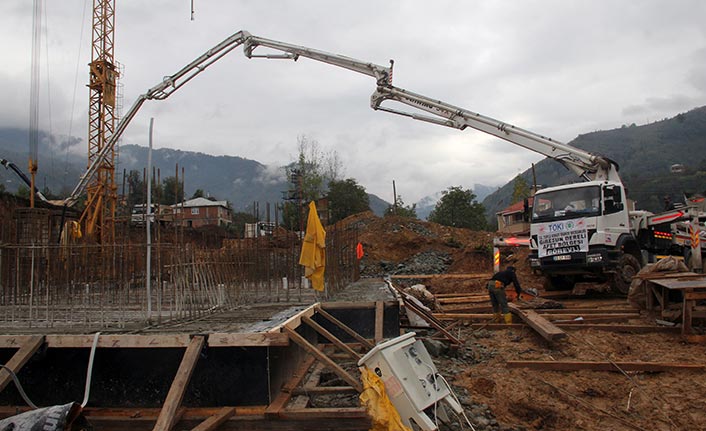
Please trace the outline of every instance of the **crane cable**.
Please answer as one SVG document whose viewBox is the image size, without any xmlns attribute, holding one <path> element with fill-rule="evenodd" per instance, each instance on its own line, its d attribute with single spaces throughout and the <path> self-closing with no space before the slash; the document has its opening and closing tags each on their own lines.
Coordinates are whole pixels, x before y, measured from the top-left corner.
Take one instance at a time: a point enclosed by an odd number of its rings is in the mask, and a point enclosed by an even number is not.
<svg viewBox="0 0 706 431">
<path fill-rule="evenodd" d="M 70 143 L 72 136 L 73 122 L 76 100 L 76 92 L 77 88 L 81 54 L 81 47 L 83 46 L 84 32 L 85 26 L 82 24 L 86 21 L 86 17 L 88 0 L 84 0 L 81 24 L 82 22 L 80 33 L 78 51 L 75 71 L 74 86 L 72 94 L 72 99 L 69 120 L 69 125 L 67 137 L 66 136 L 67 142 L 65 146 L 64 174 L 62 178 L 62 188 L 66 187 L 66 183 L 68 171 L 68 160 Z"/>
</svg>

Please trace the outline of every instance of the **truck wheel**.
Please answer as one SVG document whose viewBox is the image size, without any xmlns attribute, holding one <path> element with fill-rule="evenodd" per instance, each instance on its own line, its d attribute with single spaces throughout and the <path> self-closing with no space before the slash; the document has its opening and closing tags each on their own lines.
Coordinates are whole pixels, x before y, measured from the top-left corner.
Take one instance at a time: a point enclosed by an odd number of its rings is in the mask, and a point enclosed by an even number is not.
<svg viewBox="0 0 706 431">
<path fill-rule="evenodd" d="M 544 286 L 544 290 L 549 291 L 570 290 L 574 288 L 575 282 L 572 276 L 547 276 L 545 280 Z"/>
<path fill-rule="evenodd" d="M 628 254 L 623 254 L 619 259 L 615 274 L 611 277 L 611 289 L 616 293 L 624 295 L 628 294 L 632 279 L 640 270 L 641 268 L 639 261 L 632 255 Z"/>
</svg>

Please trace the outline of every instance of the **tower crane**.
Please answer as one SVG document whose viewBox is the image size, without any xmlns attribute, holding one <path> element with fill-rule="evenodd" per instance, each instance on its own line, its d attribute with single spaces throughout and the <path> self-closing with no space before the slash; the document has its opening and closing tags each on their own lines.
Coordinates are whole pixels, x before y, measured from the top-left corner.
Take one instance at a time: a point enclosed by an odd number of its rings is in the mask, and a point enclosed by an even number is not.
<svg viewBox="0 0 706 431">
<path fill-rule="evenodd" d="M 88 166 L 96 165 L 95 171 L 86 187 L 87 199 L 86 207 L 79 221 L 85 224 L 85 230 L 88 236 L 104 244 L 114 243 L 115 235 L 114 225 L 117 200 L 117 188 L 115 184 L 115 162 L 116 156 L 115 145 L 111 145 L 104 153 L 107 143 L 114 134 L 117 120 L 116 103 L 116 87 L 119 76 L 114 56 L 115 0 L 94 0 L 92 18 L 92 45 L 89 80 L 88 162 Z"/>
</svg>

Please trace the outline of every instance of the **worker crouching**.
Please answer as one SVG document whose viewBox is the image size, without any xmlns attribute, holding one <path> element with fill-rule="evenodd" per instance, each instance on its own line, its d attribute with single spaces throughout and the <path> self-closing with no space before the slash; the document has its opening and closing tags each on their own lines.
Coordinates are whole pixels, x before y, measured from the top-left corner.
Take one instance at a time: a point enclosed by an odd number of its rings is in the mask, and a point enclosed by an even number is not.
<svg viewBox="0 0 706 431">
<path fill-rule="evenodd" d="M 493 310 L 493 323 L 502 323 L 503 319 L 506 324 L 512 324 L 512 317 L 509 311 L 506 293 L 504 288 L 512 282 L 519 298 L 521 291 L 520 283 L 517 278 L 514 267 L 508 266 L 505 270 L 497 273 L 488 282 L 487 286 Z"/>
</svg>

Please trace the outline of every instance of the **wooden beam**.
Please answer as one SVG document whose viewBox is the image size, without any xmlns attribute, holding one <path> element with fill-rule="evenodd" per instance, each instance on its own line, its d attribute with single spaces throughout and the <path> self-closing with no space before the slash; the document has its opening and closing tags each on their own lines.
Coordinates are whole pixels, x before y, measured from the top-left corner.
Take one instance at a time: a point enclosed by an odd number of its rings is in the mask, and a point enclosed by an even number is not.
<svg viewBox="0 0 706 431">
<path fill-rule="evenodd" d="M 289 345 L 289 339 L 286 334 L 280 333 L 267 332 L 265 333 L 216 333 L 208 334 L 208 347 L 265 347 L 270 346 L 285 347 Z"/>
<path fill-rule="evenodd" d="M 8 369 L 11 369 L 16 375 L 26 363 L 36 352 L 40 348 L 44 342 L 44 336 L 32 336 L 25 340 L 19 349 L 5 365 Z M 0 369 L 0 392 L 5 389 L 5 388 L 12 379 L 11 375 L 6 369 Z"/>
<path fill-rule="evenodd" d="M 351 357 L 357 361 L 362 357 L 350 347 L 344 343 L 334 335 L 314 321 L 310 317 L 303 316 L 302 321 L 311 327 L 317 332 L 323 336 L 340 349 L 347 353 Z"/>
<path fill-rule="evenodd" d="M 180 348 L 187 347 L 191 341 L 188 334 L 171 334 L 148 335 L 126 334 L 111 334 L 109 335 L 100 335 L 98 342 L 97 348 Z M 90 348 L 93 344 L 94 335 L 46 335 L 47 348 Z"/>
<path fill-rule="evenodd" d="M 200 335 L 194 336 L 186 350 L 166 398 L 156 424 L 153 431 L 170 431 L 176 423 L 176 413 L 180 406 L 187 387 L 194 369 L 199 358 L 200 353 L 205 343 L 205 337 Z"/>
<path fill-rule="evenodd" d="M 216 429 L 224 422 L 234 415 L 236 411 L 234 407 L 224 407 L 217 413 L 213 415 L 208 418 L 203 422 L 196 427 L 191 430 L 193 431 L 212 431 Z"/>
<path fill-rule="evenodd" d="M 637 325 L 615 324 L 596 324 L 592 323 L 582 324 L 570 324 L 560 323 L 555 325 L 561 329 L 582 330 L 589 329 L 600 330 L 609 332 L 628 333 L 651 333 L 655 332 L 662 333 L 680 333 L 682 328 L 676 327 L 672 327 L 653 325 Z M 475 323 L 470 326 L 474 329 L 501 330 L 514 329 L 520 329 L 527 325 L 521 324 L 513 324 Z"/>
<path fill-rule="evenodd" d="M 393 279 L 483 279 L 492 277 L 493 273 L 477 273 L 473 274 L 467 273 L 469 274 L 405 274 L 391 275 L 390 278 Z"/>
<path fill-rule="evenodd" d="M 384 303 L 381 301 L 376 302 L 375 313 L 374 339 L 374 341 L 377 343 L 383 340 L 384 318 Z"/>
<path fill-rule="evenodd" d="M 665 363 L 659 362 L 606 362 L 600 361 L 596 362 L 584 361 L 550 361 L 528 360 L 519 360 L 517 361 L 507 361 L 507 368 L 527 368 L 536 370 L 553 371 L 576 371 L 581 370 L 604 371 L 611 371 L 615 372 L 626 371 L 657 372 L 683 370 L 701 371 L 706 369 L 706 364 Z"/>
<path fill-rule="evenodd" d="M 298 388 L 293 391 L 293 395 L 319 394 L 323 395 L 326 394 L 349 393 L 357 392 L 357 390 L 351 386 L 317 386 L 315 387 L 307 386 L 303 388 Z"/>
<path fill-rule="evenodd" d="M 316 306 L 316 312 L 324 318 L 328 320 L 335 325 L 362 344 L 368 349 L 371 349 L 375 346 L 355 331 L 333 316 L 321 308 L 322 307 Z"/>
<path fill-rule="evenodd" d="M 349 384 L 355 388 L 358 392 L 362 392 L 362 387 L 361 383 L 349 374 L 322 352 L 291 328 L 284 326 L 282 329 L 289 335 L 292 340 L 319 360 L 324 363 L 329 367 L 340 377 Z"/>
<path fill-rule="evenodd" d="M 289 380 L 285 383 L 278 394 L 266 409 L 264 413 L 266 417 L 277 417 L 287 404 L 291 398 L 296 387 L 302 382 L 308 371 L 315 362 L 315 358 L 312 356 L 306 356 L 302 362 L 296 369 Z"/>
<path fill-rule="evenodd" d="M 301 317 L 303 316 L 312 317 L 319 305 L 319 302 L 310 306 L 291 317 L 281 324 L 276 326 L 267 332 L 282 333 L 281 328 L 285 326 L 289 327 L 294 328 L 298 327 L 301 323 Z"/>
<path fill-rule="evenodd" d="M 507 304 L 511 312 L 519 317 L 544 338 L 549 341 L 554 341 L 567 337 L 566 333 L 558 327 L 548 321 L 540 316 L 533 310 L 525 310 L 521 309 L 514 304 Z"/>
</svg>

